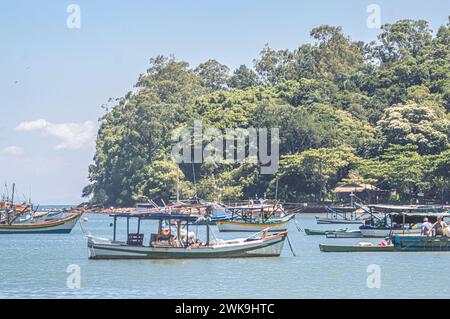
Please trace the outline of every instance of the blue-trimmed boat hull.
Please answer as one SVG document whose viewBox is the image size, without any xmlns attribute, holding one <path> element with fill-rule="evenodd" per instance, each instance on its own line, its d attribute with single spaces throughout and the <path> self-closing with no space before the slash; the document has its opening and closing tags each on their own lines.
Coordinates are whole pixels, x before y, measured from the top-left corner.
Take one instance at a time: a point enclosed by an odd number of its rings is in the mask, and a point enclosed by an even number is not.
<svg viewBox="0 0 450 319">
<path fill-rule="evenodd" d="M 71 233 L 72 229 L 58 229 L 56 230 L 51 230 L 33 231 L 22 231 L 14 233 L 12 232 L 4 231 L 0 231 L 0 235 L 5 234 L 67 234 Z"/>
<path fill-rule="evenodd" d="M 395 251 L 450 251 L 450 238 L 442 236 L 436 237 L 414 236 L 409 235 L 404 236 L 400 235 L 392 236 Z"/>
</svg>

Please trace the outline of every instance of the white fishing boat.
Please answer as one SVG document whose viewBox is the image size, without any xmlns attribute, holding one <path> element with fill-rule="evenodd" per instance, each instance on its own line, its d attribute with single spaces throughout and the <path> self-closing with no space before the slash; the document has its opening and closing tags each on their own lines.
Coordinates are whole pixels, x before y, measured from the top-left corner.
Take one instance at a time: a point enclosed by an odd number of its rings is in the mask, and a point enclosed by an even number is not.
<svg viewBox="0 0 450 319">
<path fill-rule="evenodd" d="M 370 213 L 372 216 L 366 223 L 359 228 L 363 236 L 366 237 L 383 238 L 396 235 L 408 235 L 419 234 L 421 233 L 421 229 L 420 225 L 425 217 L 431 220 L 436 220 L 437 216 L 448 217 L 450 214 L 443 209 L 442 206 L 429 206 L 423 205 L 419 206 L 415 205 L 369 205 Z"/>
<path fill-rule="evenodd" d="M 363 224 L 364 222 L 364 220 L 353 219 L 335 218 L 329 218 L 316 216 L 316 220 L 317 224 Z"/>
<path fill-rule="evenodd" d="M 224 258 L 247 257 L 271 257 L 280 256 L 287 235 L 287 231 L 269 235 L 267 229 L 248 238 L 240 238 L 228 240 L 210 239 L 210 228 L 207 224 L 206 242 L 202 242 L 189 232 L 189 224 L 201 217 L 200 216 L 161 213 L 141 214 L 135 216 L 131 214 L 114 214 L 114 234 L 112 240 L 99 239 L 92 236 L 88 236 L 89 259 L 164 259 L 199 258 Z M 151 234 L 148 244 L 144 243 L 144 234 L 140 233 L 140 226 L 141 220 L 149 220 L 159 220 L 157 233 Z M 125 242 L 115 240 L 116 234 L 116 221 L 118 217 L 127 217 L 127 241 Z M 137 233 L 129 233 L 129 218 L 138 218 Z M 163 220 L 168 226 L 163 227 Z"/>
<path fill-rule="evenodd" d="M 359 238 L 363 237 L 362 232 L 359 230 L 336 230 L 338 231 L 334 231 L 326 232 L 326 237 L 329 238 Z"/>
<path fill-rule="evenodd" d="M 360 231 L 363 237 L 374 238 L 383 238 L 388 237 L 393 235 L 406 234 L 420 234 L 422 229 L 418 228 L 413 228 L 411 229 L 398 227 L 400 228 L 382 227 L 377 227 L 366 225 L 368 226 L 362 226 L 360 227 Z"/>
<path fill-rule="evenodd" d="M 270 228 L 269 232 L 283 231 L 287 231 L 289 221 L 296 217 L 293 215 L 289 215 L 281 218 L 261 220 L 245 220 L 241 219 L 239 220 L 217 221 L 216 223 L 218 228 L 220 232 L 253 232 L 260 231 L 267 228 Z"/>
<path fill-rule="evenodd" d="M 352 206 L 326 206 L 326 216 L 315 216 L 317 224 L 364 224 L 364 216 L 363 211 L 359 210 L 352 201 Z"/>
</svg>

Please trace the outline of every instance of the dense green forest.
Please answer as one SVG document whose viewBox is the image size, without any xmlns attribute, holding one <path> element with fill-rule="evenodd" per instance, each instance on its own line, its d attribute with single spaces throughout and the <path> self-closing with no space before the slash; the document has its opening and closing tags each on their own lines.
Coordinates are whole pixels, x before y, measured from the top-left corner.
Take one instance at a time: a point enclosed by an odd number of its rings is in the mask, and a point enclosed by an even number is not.
<svg viewBox="0 0 450 319">
<path fill-rule="evenodd" d="M 337 185 L 350 182 L 371 183 L 384 190 L 396 190 L 400 200 L 410 201 L 421 191 L 426 198 L 438 202 L 450 200 L 450 21 L 433 32 L 425 20 L 402 20 L 383 26 L 377 39 L 370 43 L 354 41 L 338 27 L 323 25 L 311 30 L 312 41 L 293 50 L 277 50 L 265 46 L 251 67 L 244 65 L 232 70 L 212 58 L 192 69 L 187 62 L 170 57 L 158 56 L 150 60 L 150 68 L 137 79 L 136 90 L 113 102 L 101 119 L 94 162 L 89 169 L 90 184 L 83 191 L 83 196 L 90 197 L 92 202 L 113 205 L 129 205 L 148 198 L 169 200 L 174 197 L 177 183 L 183 198 L 193 196 L 195 190 L 199 198 L 221 200 L 244 199 L 264 196 L 273 197 L 278 180 L 278 198 L 290 201 L 319 201 L 331 198 L 331 190 Z M 230 163 L 176 164 L 170 159 L 171 132 L 178 127 L 191 127 L 195 118 L 207 125 L 219 128 L 280 127 L 280 167 L 276 175 L 261 175 L 258 166 L 252 162 Z"/>
</svg>

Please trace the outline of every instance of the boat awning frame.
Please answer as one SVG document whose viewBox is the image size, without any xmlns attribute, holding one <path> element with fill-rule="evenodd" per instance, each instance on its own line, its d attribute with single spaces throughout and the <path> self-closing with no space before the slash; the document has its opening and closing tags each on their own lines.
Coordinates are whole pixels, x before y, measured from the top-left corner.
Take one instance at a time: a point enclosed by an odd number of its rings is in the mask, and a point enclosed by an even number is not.
<svg viewBox="0 0 450 319">
<path fill-rule="evenodd" d="M 115 214 L 111 214 L 110 216 L 116 218 L 137 218 L 143 220 L 171 220 L 192 221 L 196 221 L 200 218 L 204 216 L 200 215 L 192 215 L 176 213 L 119 213 Z"/>
</svg>

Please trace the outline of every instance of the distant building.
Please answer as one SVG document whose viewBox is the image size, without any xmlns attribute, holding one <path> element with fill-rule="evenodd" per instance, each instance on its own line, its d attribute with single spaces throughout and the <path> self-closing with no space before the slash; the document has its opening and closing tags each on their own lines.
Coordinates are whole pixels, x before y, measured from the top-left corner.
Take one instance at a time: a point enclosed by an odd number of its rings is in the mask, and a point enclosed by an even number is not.
<svg viewBox="0 0 450 319">
<path fill-rule="evenodd" d="M 339 201 L 348 201 L 348 196 L 353 193 L 359 198 L 364 201 L 368 203 L 375 203 L 384 202 L 389 199 L 389 191 L 382 190 L 371 184 L 363 183 L 359 183 L 355 182 L 341 185 L 337 187 L 332 190 L 336 195 Z"/>
</svg>

